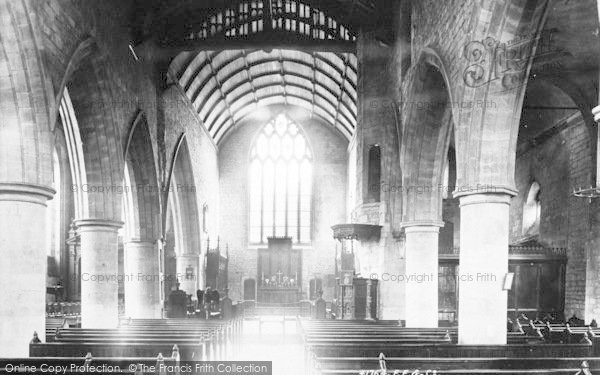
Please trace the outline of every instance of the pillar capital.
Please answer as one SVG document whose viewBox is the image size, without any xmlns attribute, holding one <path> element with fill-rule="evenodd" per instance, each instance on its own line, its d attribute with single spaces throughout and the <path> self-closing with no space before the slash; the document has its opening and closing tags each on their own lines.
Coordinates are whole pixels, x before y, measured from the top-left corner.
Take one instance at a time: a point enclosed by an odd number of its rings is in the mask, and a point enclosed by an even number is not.
<svg viewBox="0 0 600 375">
<path fill-rule="evenodd" d="M 88 219 L 79 219 L 74 221 L 75 226 L 76 226 L 78 231 L 101 231 L 116 232 L 125 224 L 121 221 L 102 219 L 90 218 Z"/>
<path fill-rule="evenodd" d="M 47 201 L 52 199 L 56 191 L 50 187 L 36 184 L 17 182 L 0 182 L 0 201 L 18 201 L 39 204 L 45 206 Z"/>
<path fill-rule="evenodd" d="M 407 232 L 439 232 L 439 229 L 445 225 L 443 221 L 437 220 L 415 220 L 413 221 L 407 221 L 400 224 L 401 228 L 402 228 Z"/>
<path fill-rule="evenodd" d="M 511 197 L 515 196 L 519 193 L 514 187 L 505 185 L 494 185 L 490 184 L 484 185 L 478 184 L 472 187 L 466 188 L 457 188 L 452 194 L 453 198 L 461 198 L 469 196 L 488 196 L 486 195 L 495 196 L 500 196 L 505 195 Z"/>
<path fill-rule="evenodd" d="M 461 207 L 474 204 L 489 204 L 487 203 L 505 204 L 509 205 L 512 198 L 518 194 L 516 190 L 504 189 L 500 191 L 489 192 L 470 194 L 466 194 L 458 195 L 459 201 Z"/>
<path fill-rule="evenodd" d="M 595 107 L 591 111 L 594 117 L 594 121 L 598 123 L 599 121 L 600 123 L 600 105 Z"/>
<path fill-rule="evenodd" d="M 157 246 L 160 244 L 160 240 L 144 240 L 136 238 L 132 238 L 127 240 L 123 242 L 125 244 L 123 245 L 140 246 Z"/>
</svg>

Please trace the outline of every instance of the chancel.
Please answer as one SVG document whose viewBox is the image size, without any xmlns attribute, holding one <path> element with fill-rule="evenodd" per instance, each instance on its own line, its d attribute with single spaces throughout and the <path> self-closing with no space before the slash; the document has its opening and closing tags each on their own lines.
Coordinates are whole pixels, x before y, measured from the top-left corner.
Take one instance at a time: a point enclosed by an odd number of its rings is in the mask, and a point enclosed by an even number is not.
<svg viewBox="0 0 600 375">
<path fill-rule="evenodd" d="M 101 0 L 0 0 L 0 373 L 46 365 L 129 369 L 130 373 L 149 373 L 152 366 L 175 366 L 187 360 L 216 361 L 231 372 L 267 363 L 273 374 L 355 374 L 384 369 L 387 373 L 600 374 L 600 172 L 598 123 L 600 119 L 600 2 L 596 0 Z"/>
</svg>

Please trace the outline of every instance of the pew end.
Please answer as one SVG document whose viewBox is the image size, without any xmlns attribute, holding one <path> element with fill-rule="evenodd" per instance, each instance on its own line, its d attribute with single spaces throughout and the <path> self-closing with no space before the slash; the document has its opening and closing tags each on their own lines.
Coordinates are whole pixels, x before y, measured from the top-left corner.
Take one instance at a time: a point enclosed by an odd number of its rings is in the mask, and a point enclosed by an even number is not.
<svg viewBox="0 0 600 375">
<path fill-rule="evenodd" d="M 41 343 L 41 339 L 40 341 L 39 336 L 37 332 L 38 331 L 34 331 L 33 333 L 33 337 L 31 341 L 29 342 L 32 343 Z"/>
<path fill-rule="evenodd" d="M 380 352 L 379 357 L 379 365 L 382 372 L 382 373 L 386 374 L 387 373 L 387 369 L 386 358 L 384 354 Z"/>
<path fill-rule="evenodd" d="M 164 368 L 164 358 L 161 352 L 159 352 L 159 353 L 156 360 L 157 362 L 158 375 L 166 375 L 166 372 Z M 137 375 L 137 370 L 136 373 Z"/>
<path fill-rule="evenodd" d="M 171 358 L 177 362 L 181 361 L 180 360 L 180 357 L 179 348 L 176 343 L 173 347 Z"/>
<path fill-rule="evenodd" d="M 581 368 L 579 372 L 574 375 L 580 374 L 583 375 L 592 375 L 592 373 L 591 373 L 588 361 L 586 361 L 584 360 L 581 365 Z"/>
</svg>

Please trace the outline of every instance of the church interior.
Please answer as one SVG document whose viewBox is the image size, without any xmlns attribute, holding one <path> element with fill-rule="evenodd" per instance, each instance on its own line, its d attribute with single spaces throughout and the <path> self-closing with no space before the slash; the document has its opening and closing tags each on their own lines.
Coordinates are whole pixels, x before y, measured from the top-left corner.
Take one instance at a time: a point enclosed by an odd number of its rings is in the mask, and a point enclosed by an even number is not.
<svg viewBox="0 0 600 375">
<path fill-rule="evenodd" d="M 0 373 L 47 364 L 77 364 L 68 373 L 85 373 L 91 365 L 115 368 L 130 362 L 176 366 L 164 371 L 129 366 L 125 372 L 166 374 L 187 361 L 247 361 L 247 367 L 213 373 L 282 374 L 450 373 L 457 374 L 600 374 L 600 160 L 599 155 L 600 1 L 587 0 L 0 0 Z"/>
</svg>

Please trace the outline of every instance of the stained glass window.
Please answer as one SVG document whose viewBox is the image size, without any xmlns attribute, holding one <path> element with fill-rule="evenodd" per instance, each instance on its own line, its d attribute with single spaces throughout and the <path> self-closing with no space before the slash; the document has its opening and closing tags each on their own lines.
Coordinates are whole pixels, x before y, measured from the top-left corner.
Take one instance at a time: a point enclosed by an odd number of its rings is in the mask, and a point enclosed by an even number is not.
<svg viewBox="0 0 600 375">
<path fill-rule="evenodd" d="M 250 170 L 250 242 L 255 244 L 267 242 L 267 237 L 291 237 L 294 243 L 310 243 L 311 239 L 312 177 L 312 155 L 301 129 L 284 114 L 280 114 L 264 126 L 258 135 L 251 151 Z"/>
</svg>

